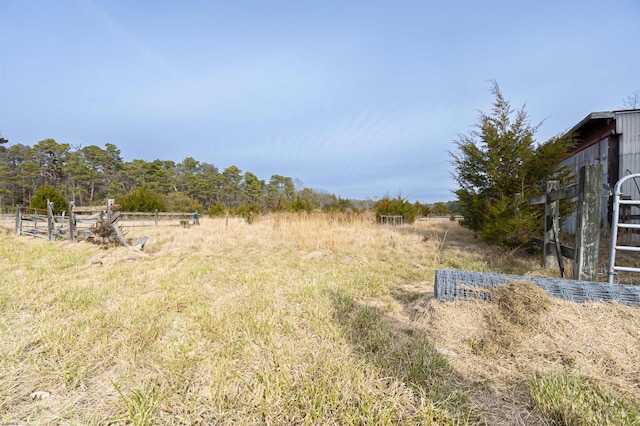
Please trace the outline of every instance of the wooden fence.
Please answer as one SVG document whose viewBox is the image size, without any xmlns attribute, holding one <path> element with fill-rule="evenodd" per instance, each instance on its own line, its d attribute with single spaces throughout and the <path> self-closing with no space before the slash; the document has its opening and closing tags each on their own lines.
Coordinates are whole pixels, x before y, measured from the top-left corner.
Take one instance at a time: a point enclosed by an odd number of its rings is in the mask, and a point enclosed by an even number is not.
<svg viewBox="0 0 640 426">
<path fill-rule="evenodd" d="M 380 223 L 384 224 L 397 225 L 402 225 L 403 223 L 403 216 L 401 215 L 380 215 Z"/>
<path fill-rule="evenodd" d="M 114 228 L 118 234 L 119 239 L 126 245 L 123 237 L 116 223 L 121 206 L 116 204 L 114 199 L 108 199 L 106 205 L 98 206 L 75 206 L 73 202 L 69 202 L 69 220 L 68 224 L 69 238 L 71 242 L 77 242 L 78 238 L 82 237 L 86 238 L 94 236 L 93 229 L 97 227 L 99 223 L 104 223 Z"/>
<path fill-rule="evenodd" d="M 546 194 L 529 200 L 528 205 L 545 205 L 545 224 L 543 244 L 543 261 L 545 267 L 550 267 L 555 260 L 560 268 L 561 276 L 565 277 L 562 256 L 573 260 L 573 279 L 596 281 L 601 229 L 603 188 L 602 181 L 603 174 L 601 165 L 585 165 L 580 168 L 578 183 L 561 189 L 558 181 L 548 181 Z M 571 248 L 560 244 L 559 231 L 559 200 L 577 198 L 576 219 L 575 247 Z"/>
<path fill-rule="evenodd" d="M 46 209 L 42 209 L 38 208 L 17 206 L 16 215 L 15 231 L 17 235 L 23 235 L 32 236 L 36 238 L 44 238 L 52 241 L 56 239 L 57 231 L 56 224 L 62 225 L 65 221 L 64 215 L 58 216 L 54 215 L 53 203 L 48 200 Z"/>
<path fill-rule="evenodd" d="M 191 212 L 159 212 L 156 209 L 155 212 L 120 212 L 118 218 L 119 222 L 146 222 L 146 223 L 134 225 L 127 225 L 130 226 L 156 226 L 164 224 L 176 225 L 175 220 L 178 220 L 178 225 L 186 226 L 184 224 L 197 224 L 195 213 Z"/>
<path fill-rule="evenodd" d="M 26 235 L 48 239 L 53 242 L 57 237 L 66 235 L 73 242 L 77 242 L 79 238 L 85 238 L 92 237 L 97 226 L 101 223 L 108 224 L 116 233 L 118 238 L 123 244 L 127 245 L 117 223 L 131 221 L 153 221 L 154 225 L 161 223 L 187 227 L 193 224 L 198 224 L 197 214 L 191 213 L 155 212 L 151 213 L 137 212 L 120 212 L 121 205 L 115 205 L 115 200 L 109 199 L 106 205 L 96 206 L 76 206 L 71 201 L 69 205 L 68 215 L 54 216 L 54 205 L 49 200 L 47 209 L 17 206 L 15 220 L 15 232 L 17 236 Z M 152 226 L 150 225 L 136 225 L 140 226 Z"/>
</svg>

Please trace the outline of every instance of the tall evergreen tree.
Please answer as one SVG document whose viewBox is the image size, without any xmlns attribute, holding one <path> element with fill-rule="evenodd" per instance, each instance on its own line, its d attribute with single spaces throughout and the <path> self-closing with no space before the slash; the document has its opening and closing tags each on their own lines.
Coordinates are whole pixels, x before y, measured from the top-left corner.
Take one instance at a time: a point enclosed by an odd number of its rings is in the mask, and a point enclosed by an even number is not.
<svg viewBox="0 0 640 426">
<path fill-rule="evenodd" d="M 242 172 L 237 166 L 233 165 L 226 168 L 222 173 L 218 175 L 218 202 L 228 208 L 235 209 L 240 205 L 242 198 Z"/>
<path fill-rule="evenodd" d="M 296 192 L 295 199 L 292 206 L 294 211 L 304 211 L 311 212 L 315 210 L 320 208 L 320 198 L 317 192 L 310 188 L 303 188 Z"/>
<path fill-rule="evenodd" d="M 77 205 L 82 205 L 86 204 L 88 191 L 85 183 L 90 182 L 92 187 L 96 177 L 93 172 L 83 159 L 80 150 L 76 150 L 66 155 L 66 163 L 63 172 L 65 176 L 66 186 L 66 191 L 65 195 Z"/>
<path fill-rule="evenodd" d="M 571 146 L 571 141 L 565 138 L 553 138 L 543 144 L 537 144 L 534 137 L 540 125 L 532 125 L 524 108 L 515 111 L 505 98 L 494 80 L 492 88 L 495 100 L 490 114 L 481 113 L 480 120 L 469 134 L 460 136 L 456 142 L 457 150 L 451 154 L 455 168 L 453 177 L 460 187 L 455 191 L 460 203 L 460 210 L 464 217 L 463 224 L 478 233 L 485 241 L 511 245 L 519 244 L 529 239 L 532 234 L 539 234 L 542 229 L 542 215 L 539 208 L 528 206 L 526 200 L 544 192 L 546 181 L 552 179 L 566 180 L 569 172 L 559 164 Z"/>
<path fill-rule="evenodd" d="M 265 182 L 257 178 L 257 176 L 250 172 L 245 172 L 243 177 L 243 181 L 242 185 L 243 195 L 245 203 L 250 204 L 255 204 L 262 207 L 264 203 L 264 196 Z"/>
<path fill-rule="evenodd" d="M 287 210 L 290 206 L 294 199 L 295 191 L 295 186 L 292 178 L 279 175 L 272 175 L 270 180 L 266 187 L 267 207 L 274 210 Z"/>
<path fill-rule="evenodd" d="M 69 144 L 59 144 L 53 139 L 49 138 L 40 141 L 33 146 L 33 158 L 36 163 L 41 169 L 41 185 L 49 184 L 53 186 L 57 186 L 62 182 L 63 174 L 63 170 L 66 163 L 66 157 L 69 152 L 70 148 Z"/>
<path fill-rule="evenodd" d="M 3 137 L 2 136 L 0 131 L 0 153 L 2 153 L 6 151 L 6 149 L 5 145 L 8 144 L 9 140 Z"/>
<path fill-rule="evenodd" d="M 12 194 L 10 189 L 11 183 L 11 173 L 5 157 L 5 154 L 7 150 L 5 146 L 9 141 L 1 136 L 0 132 L 0 212 L 3 204 L 7 204 L 7 201 L 12 198 Z"/>
<path fill-rule="evenodd" d="M 30 199 L 40 183 L 40 168 L 33 159 L 33 148 L 22 144 L 12 144 L 3 154 L 3 159 L 8 168 L 10 175 L 10 183 L 9 188 L 12 195 L 12 199 L 9 205 L 22 204 L 28 204 Z"/>
</svg>

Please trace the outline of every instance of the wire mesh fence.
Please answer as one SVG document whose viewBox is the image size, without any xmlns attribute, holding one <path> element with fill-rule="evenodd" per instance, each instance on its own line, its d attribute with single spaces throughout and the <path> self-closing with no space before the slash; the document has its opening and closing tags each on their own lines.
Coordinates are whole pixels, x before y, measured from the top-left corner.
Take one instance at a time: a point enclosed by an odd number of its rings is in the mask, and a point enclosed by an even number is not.
<svg viewBox="0 0 640 426">
<path fill-rule="evenodd" d="M 526 281 L 533 282 L 545 291 L 549 296 L 575 302 L 602 301 L 615 301 L 622 304 L 640 306 L 640 286 L 624 285 L 550 278 L 467 271 L 453 270 L 437 270 L 435 275 L 434 292 L 438 301 L 449 301 L 472 298 L 487 300 L 491 300 L 490 293 L 481 290 L 484 288 L 497 287 L 513 281 Z"/>
</svg>

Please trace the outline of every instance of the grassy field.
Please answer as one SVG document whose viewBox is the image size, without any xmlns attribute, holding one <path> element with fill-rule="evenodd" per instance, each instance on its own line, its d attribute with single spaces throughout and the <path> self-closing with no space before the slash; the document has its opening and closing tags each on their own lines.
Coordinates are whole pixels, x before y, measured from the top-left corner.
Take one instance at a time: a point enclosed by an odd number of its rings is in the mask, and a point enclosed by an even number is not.
<svg viewBox="0 0 640 426">
<path fill-rule="evenodd" d="M 522 274 L 554 274 L 540 269 L 538 259 L 485 246 L 454 222 L 441 219 L 394 227 L 375 225 L 368 216 L 273 215 L 248 224 L 238 219 L 201 219 L 201 227 L 125 227 L 126 238 L 151 237 L 142 253 L 115 246 L 107 249 L 88 243 L 51 242 L 13 236 L 10 222 L 0 236 L 0 424 L 309 424 L 534 424 L 638 424 L 640 392 L 640 309 L 610 304 L 575 304 L 534 296 L 542 308 L 522 318 L 512 307 L 516 304 L 473 301 L 440 304 L 433 300 L 433 278 L 438 267 Z"/>
</svg>

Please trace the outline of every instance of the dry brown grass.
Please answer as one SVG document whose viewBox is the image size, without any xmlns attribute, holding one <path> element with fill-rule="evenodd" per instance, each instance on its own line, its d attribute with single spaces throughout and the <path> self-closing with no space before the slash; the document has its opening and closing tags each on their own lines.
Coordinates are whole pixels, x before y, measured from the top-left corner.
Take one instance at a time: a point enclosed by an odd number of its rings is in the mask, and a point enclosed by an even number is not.
<svg viewBox="0 0 640 426">
<path fill-rule="evenodd" d="M 425 330 L 435 346 L 457 353 L 449 359 L 453 367 L 467 378 L 485 387 L 485 392 L 473 395 L 476 402 L 487 410 L 486 415 L 491 424 L 548 424 L 528 409 L 526 381 L 537 374 L 566 373 L 595 380 L 614 395 L 637 403 L 640 399 L 640 309 L 612 303 L 576 303 L 550 298 L 533 288 L 527 290 L 523 283 L 514 283 L 499 290 L 498 303 L 490 303 L 478 300 L 460 301 L 442 304 L 429 297 L 416 301 L 410 310 L 413 322 Z M 531 304 L 523 304 L 522 300 L 533 300 Z"/>
<path fill-rule="evenodd" d="M 485 335 L 480 341 L 476 349 L 491 355 L 496 355 L 513 352 L 518 349 L 524 339 L 539 326 L 542 317 L 546 312 L 551 304 L 550 297 L 539 287 L 533 283 L 526 281 L 515 281 L 498 288 L 486 289 L 491 296 L 493 309 L 488 314 L 486 318 L 487 324 Z"/>
<path fill-rule="evenodd" d="M 528 288 L 505 289 L 498 297 L 502 305 L 473 301 L 438 304 L 432 297 L 435 268 L 544 274 L 536 259 L 485 246 L 453 221 L 435 220 L 396 227 L 376 225 L 369 216 L 271 215 L 249 224 L 239 219 L 201 219 L 201 227 L 124 227 L 127 238 L 151 237 L 141 254 L 124 248 L 103 249 L 87 243 L 50 242 L 11 236 L 12 224 L 0 239 L 0 420 L 25 424 L 304 424 L 546 424 L 543 414 L 531 409 L 526 382 L 539 374 L 568 371 L 595 379 L 617 395 L 639 399 L 640 317 L 638 309 L 609 304 L 579 304 L 547 299 Z M 519 345 L 503 341 L 498 350 L 481 350 L 507 326 L 518 332 Z M 31 399 L 34 391 L 48 391 L 48 397 Z M 549 304 L 534 315 L 527 307 Z"/>
</svg>

